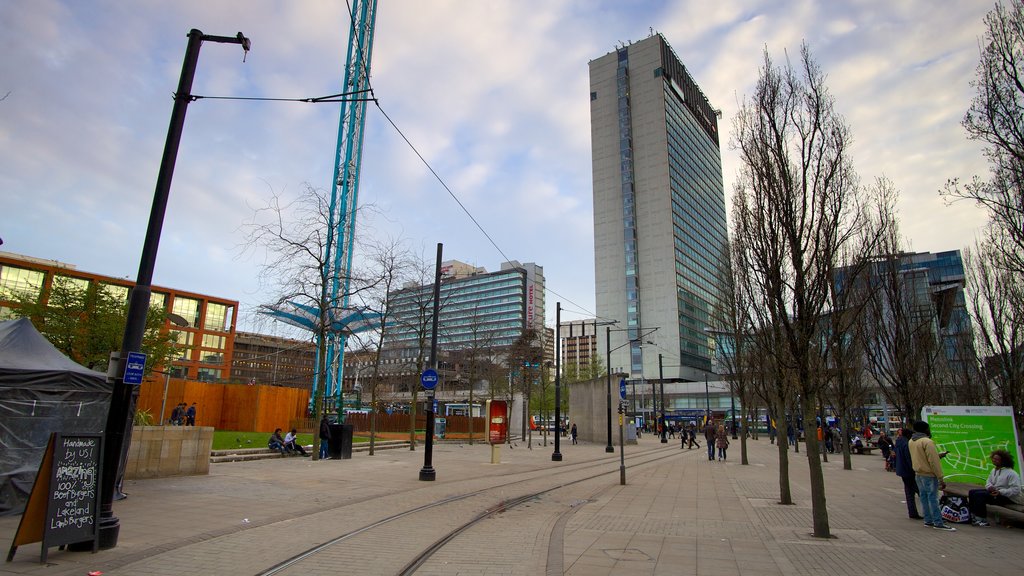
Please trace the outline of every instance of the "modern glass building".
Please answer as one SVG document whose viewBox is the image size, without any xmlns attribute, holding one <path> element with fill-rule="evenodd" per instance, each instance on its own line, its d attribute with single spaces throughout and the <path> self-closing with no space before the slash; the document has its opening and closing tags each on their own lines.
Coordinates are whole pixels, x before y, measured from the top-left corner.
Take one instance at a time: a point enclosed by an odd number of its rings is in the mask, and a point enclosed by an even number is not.
<svg viewBox="0 0 1024 576">
<path fill-rule="evenodd" d="M 499 271 L 488 273 L 485 269 L 473 267 L 457 261 L 444 262 L 440 294 L 438 348 L 443 354 L 471 348 L 500 350 L 513 344 L 527 328 L 534 328 L 541 338 L 544 333 L 544 283 L 543 268 L 532 263 L 505 262 Z M 382 353 L 385 362 L 391 365 L 406 364 L 410 368 L 421 352 L 421 347 L 429 348 L 433 285 L 410 285 L 390 294 L 390 307 Z"/>
<path fill-rule="evenodd" d="M 718 277 L 725 268 L 724 249 L 728 238 L 720 150 L 718 114 L 664 38 L 657 34 L 590 61 L 596 305 L 600 321 L 617 320 L 610 337 L 601 337 L 602 355 L 612 348 L 610 368 L 637 378 L 658 378 L 658 352 L 672 361 L 665 360 L 664 377 L 701 381 L 710 370 L 713 344 L 706 329 L 721 298 Z"/>
<path fill-rule="evenodd" d="M 211 382 L 229 382 L 235 341 L 237 301 L 153 285 L 150 304 L 164 308 L 184 321 L 184 327 L 167 322 L 167 328 L 178 339 L 175 348 L 177 355 L 168 371 L 171 377 Z M 127 302 L 130 289 L 135 284 L 127 280 L 78 270 L 74 265 L 10 253 L 0 253 L 0 319 L 15 318 L 18 314 L 12 303 L 16 294 L 46 297 L 52 287 L 65 286 L 77 291 L 86 291 L 93 287 L 103 290 L 120 301 Z"/>
</svg>

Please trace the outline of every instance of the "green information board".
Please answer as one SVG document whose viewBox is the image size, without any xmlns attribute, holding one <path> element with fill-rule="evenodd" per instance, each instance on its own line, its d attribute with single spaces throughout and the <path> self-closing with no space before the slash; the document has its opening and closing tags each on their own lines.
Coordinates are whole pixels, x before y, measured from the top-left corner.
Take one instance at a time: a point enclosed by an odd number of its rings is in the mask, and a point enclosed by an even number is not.
<svg viewBox="0 0 1024 576">
<path fill-rule="evenodd" d="M 1021 474 L 1021 462 L 1019 446 L 1013 414 L 1011 407 L 991 406 L 925 406 L 922 411 L 922 417 L 929 425 L 934 440 L 940 453 L 944 451 L 949 453 L 942 461 L 943 471 L 946 481 L 980 484 L 984 485 L 993 467 L 989 458 L 992 451 L 1003 448 L 1014 457 L 1014 469 Z"/>
</svg>

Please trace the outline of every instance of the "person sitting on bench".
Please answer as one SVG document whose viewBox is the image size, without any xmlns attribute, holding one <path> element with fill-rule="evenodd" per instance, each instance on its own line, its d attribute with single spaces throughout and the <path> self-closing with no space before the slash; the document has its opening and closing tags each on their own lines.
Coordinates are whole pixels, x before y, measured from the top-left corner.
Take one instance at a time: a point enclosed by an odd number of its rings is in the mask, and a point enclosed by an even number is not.
<svg viewBox="0 0 1024 576">
<path fill-rule="evenodd" d="M 1013 468 L 1013 459 L 1008 451 L 999 449 L 992 452 L 990 458 L 994 468 L 990 474 L 984 489 L 978 489 L 970 490 L 968 494 L 968 504 L 973 518 L 973 524 L 977 526 L 988 526 L 987 517 L 987 504 L 999 505 L 1012 504 L 1024 504 L 1024 495 L 1022 495 L 1021 480 Z"/>
<path fill-rule="evenodd" d="M 284 447 L 289 452 L 297 451 L 300 455 L 305 457 L 310 455 L 304 450 L 303 446 L 296 442 L 297 436 L 295 427 L 284 437 Z"/>
<path fill-rule="evenodd" d="M 280 451 L 283 454 L 287 454 L 284 440 L 281 436 L 281 429 L 277 427 L 268 441 L 268 449 Z"/>
</svg>

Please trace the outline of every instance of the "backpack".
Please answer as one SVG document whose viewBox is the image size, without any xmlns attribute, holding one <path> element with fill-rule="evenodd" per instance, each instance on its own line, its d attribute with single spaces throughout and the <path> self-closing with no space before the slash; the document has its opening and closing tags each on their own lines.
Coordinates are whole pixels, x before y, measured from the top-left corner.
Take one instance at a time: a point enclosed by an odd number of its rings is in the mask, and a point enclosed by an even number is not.
<svg viewBox="0 0 1024 576">
<path fill-rule="evenodd" d="M 943 495 L 940 500 L 940 513 L 944 521 L 955 523 L 967 523 L 971 522 L 971 514 L 964 498 L 956 496 Z"/>
</svg>

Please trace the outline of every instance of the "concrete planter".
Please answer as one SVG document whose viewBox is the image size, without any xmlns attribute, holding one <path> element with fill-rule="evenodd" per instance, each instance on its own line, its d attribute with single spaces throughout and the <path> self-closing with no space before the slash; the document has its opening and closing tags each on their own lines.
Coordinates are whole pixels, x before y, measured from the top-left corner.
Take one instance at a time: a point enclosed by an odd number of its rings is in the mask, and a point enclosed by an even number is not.
<svg viewBox="0 0 1024 576">
<path fill-rule="evenodd" d="M 125 477 L 129 479 L 136 479 L 191 475 L 204 475 L 209 473 L 210 459 L 214 427 L 154 426 L 135 426 L 133 430 L 126 466 Z"/>
</svg>

